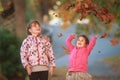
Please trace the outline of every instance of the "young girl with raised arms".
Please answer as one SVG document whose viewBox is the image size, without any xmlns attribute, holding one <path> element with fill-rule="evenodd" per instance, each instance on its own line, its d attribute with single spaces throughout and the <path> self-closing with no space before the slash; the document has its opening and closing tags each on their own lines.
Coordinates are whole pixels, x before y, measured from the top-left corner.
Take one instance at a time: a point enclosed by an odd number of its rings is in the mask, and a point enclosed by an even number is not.
<svg viewBox="0 0 120 80">
<path fill-rule="evenodd" d="M 66 80 L 91 80 L 92 78 L 92 77 L 88 72 L 88 58 L 92 50 L 95 45 L 97 37 L 98 37 L 97 35 L 92 37 L 91 41 L 90 42 L 89 44 L 89 39 L 84 35 L 82 35 L 78 36 L 77 43 L 76 41 L 76 45 L 75 47 L 72 43 L 73 38 L 74 39 L 76 35 L 75 34 L 71 34 L 66 40 L 66 44 L 70 52 L 69 59 L 68 71 L 66 75 Z"/>
</svg>

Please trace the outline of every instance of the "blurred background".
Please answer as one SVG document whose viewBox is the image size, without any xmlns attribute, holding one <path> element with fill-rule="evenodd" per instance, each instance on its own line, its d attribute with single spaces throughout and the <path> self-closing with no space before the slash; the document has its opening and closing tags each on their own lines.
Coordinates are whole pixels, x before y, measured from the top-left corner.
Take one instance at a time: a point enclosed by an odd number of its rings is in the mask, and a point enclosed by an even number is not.
<svg viewBox="0 0 120 80">
<path fill-rule="evenodd" d="M 99 38 L 97 39 L 97 43 L 94 48 L 89 58 L 89 73 L 93 75 L 94 80 L 120 80 L 120 66 L 119 62 L 120 58 L 120 9 L 120 0 L 0 0 L 0 80 L 29 80 L 27 76 L 27 74 L 25 70 L 24 70 L 20 60 L 20 55 L 19 53 L 21 44 L 23 40 L 27 35 L 26 34 L 26 26 L 29 22 L 30 21 L 35 19 L 39 20 L 42 26 L 43 30 L 42 29 L 42 34 L 49 37 L 53 46 L 54 53 L 56 58 L 56 63 L 57 67 L 54 75 L 51 80 L 61 80 L 65 79 L 65 75 L 67 71 L 68 61 L 69 54 L 65 51 L 67 50 L 65 43 L 66 38 L 71 34 L 74 33 L 78 35 L 80 34 L 84 34 L 88 36 L 90 40 L 92 36 L 98 34 Z M 90 1 L 97 6 L 98 12 L 100 8 L 108 9 L 106 13 L 101 16 L 94 15 L 94 13 L 91 13 L 84 17 L 80 14 L 82 13 L 78 13 L 73 9 L 77 9 L 72 5 L 70 5 L 76 3 L 84 2 L 85 8 L 89 9 L 90 5 L 86 4 L 90 2 Z M 108 16 L 103 16 L 110 13 L 114 15 L 114 17 Z M 74 41 L 73 39 L 73 44 L 75 44 L 76 38 Z M 71 6 L 69 10 L 65 9 Z M 111 21 L 107 24 L 106 21 Z M 83 17 L 82 19 L 80 18 Z"/>
</svg>

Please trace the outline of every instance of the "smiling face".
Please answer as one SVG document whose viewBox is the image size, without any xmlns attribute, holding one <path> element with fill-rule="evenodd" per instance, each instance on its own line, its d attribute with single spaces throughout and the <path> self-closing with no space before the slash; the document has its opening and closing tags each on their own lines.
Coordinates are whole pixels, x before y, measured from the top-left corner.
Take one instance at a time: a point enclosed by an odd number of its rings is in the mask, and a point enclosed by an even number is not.
<svg viewBox="0 0 120 80">
<path fill-rule="evenodd" d="M 38 22 L 33 22 L 30 26 L 29 31 L 31 34 L 32 35 L 37 36 L 41 34 L 41 28 Z"/>
<path fill-rule="evenodd" d="M 85 47 L 88 43 L 89 45 L 89 41 L 87 37 L 83 35 L 81 36 L 79 36 L 77 42 L 76 41 L 76 45 L 79 49 L 81 47 Z"/>
</svg>

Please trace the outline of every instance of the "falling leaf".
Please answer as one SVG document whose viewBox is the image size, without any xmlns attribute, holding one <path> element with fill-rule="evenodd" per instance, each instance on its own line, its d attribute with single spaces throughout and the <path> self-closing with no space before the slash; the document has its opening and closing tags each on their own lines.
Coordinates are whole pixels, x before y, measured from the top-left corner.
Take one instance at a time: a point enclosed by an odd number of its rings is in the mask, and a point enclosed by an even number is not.
<svg viewBox="0 0 120 80">
<path fill-rule="evenodd" d="M 62 46 L 63 49 L 66 54 L 70 54 L 69 48 L 68 50 L 66 47 Z"/>
<path fill-rule="evenodd" d="M 63 35 L 61 32 L 58 36 L 58 37 L 62 37 Z"/>
<path fill-rule="evenodd" d="M 115 46 L 119 44 L 119 40 L 115 38 L 114 38 L 110 40 L 112 46 Z"/>
<path fill-rule="evenodd" d="M 109 34 L 105 33 L 99 38 L 107 38 L 109 36 L 107 35 Z"/>
<path fill-rule="evenodd" d="M 101 51 L 98 51 L 98 53 L 101 53 Z"/>
</svg>

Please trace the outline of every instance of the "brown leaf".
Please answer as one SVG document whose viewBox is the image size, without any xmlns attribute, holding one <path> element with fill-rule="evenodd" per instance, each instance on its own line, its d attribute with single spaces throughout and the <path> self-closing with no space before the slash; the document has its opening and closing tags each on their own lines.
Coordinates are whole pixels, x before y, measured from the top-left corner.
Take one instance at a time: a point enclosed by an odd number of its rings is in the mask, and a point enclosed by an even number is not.
<svg viewBox="0 0 120 80">
<path fill-rule="evenodd" d="M 81 16 L 80 20 L 82 20 L 83 18 L 87 18 L 85 17 L 89 14 L 87 13 L 83 13 Z"/>
<path fill-rule="evenodd" d="M 74 9 L 74 11 L 78 13 L 82 13 L 83 11 L 82 5 L 81 4 L 77 4 Z"/>
<path fill-rule="evenodd" d="M 58 36 L 58 37 L 62 37 L 63 35 L 61 32 Z"/>
<path fill-rule="evenodd" d="M 86 3 L 84 3 L 84 7 L 87 8 L 89 8 L 89 5 Z"/>
<path fill-rule="evenodd" d="M 107 14 L 106 15 L 108 19 L 109 20 L 105 23 L 109 23 L 113 21 L 115 17 L 113 14 L 109 13 Z"/>
<path fill-rule="evenodd" d="M 107 38 L 109 36 L 107 35 L 109 34 L 105 33 L 99 38 Z"/>
<path fill-rule="evenodd" d="M 101 51 L 98 51 L 98 53 L 101 53 Z"/>
<path fill-rule="evenodd" d="M 92 0 L 76 0 L 77 4 L 76 2 L 73 6 L 73 3 L 71 3 L 67 4 L 66 8 L 64 9 L 68 10 L 72 9 L 70 8 L 73 7 L 72 10 L 77 13 L 80 14 L 81 14 L 81 16 L 80 20 L 82 20 L 82 19 L 87 17 L 89 14 L 93 13 L 96 17 L 100 18 L 101 21 L 107 24 L 107 23 L 111 23 L 109 22 L 113 21 L 114 17 L 114 15 L 110 13 L 108 9 L 106 8 L 108 7 L 104 7 L 100 9 L 97 7 L 97 4 L 93 3 Z M 63 15 L 63 20 L 65 17 L 66 20 L 70 20 L 67 18 L 66 17 L 68 16 L 68 14 L 64 16 Z"/>
<path fill-rule="evenodd" d="M 119 44 L 119 40 L 115 38 L 110 40 L 112 46 L 115 46 Z"/>
<path fill-rule="evenodd" d="M 70 54 L 69 48 L 68 50 L 65 46 L 62 46 L 63 49 L 66 54 Z"/>
</svg>

